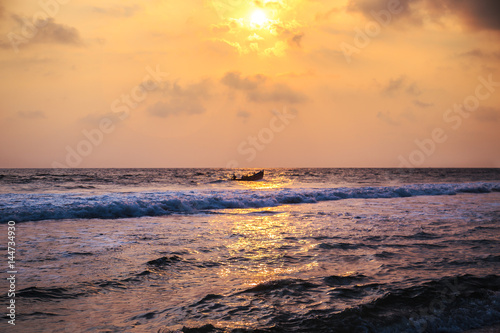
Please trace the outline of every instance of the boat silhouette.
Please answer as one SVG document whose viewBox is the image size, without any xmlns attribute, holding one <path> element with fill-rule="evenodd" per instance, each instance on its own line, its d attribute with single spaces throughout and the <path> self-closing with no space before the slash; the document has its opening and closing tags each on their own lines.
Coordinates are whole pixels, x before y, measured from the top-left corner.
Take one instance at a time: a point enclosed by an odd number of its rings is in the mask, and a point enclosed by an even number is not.
<svg viewBox="0 0 500 333">
<path fill-rule="evenodd" d="M 264 176 L 264 170 L 262 170 L 252 175 L 248 175 L 242 176 L 241 178 L 237 178 L 234 174 L 231 180 L 236 181 L 253 181 L 262 180 Z"/>
</svg>

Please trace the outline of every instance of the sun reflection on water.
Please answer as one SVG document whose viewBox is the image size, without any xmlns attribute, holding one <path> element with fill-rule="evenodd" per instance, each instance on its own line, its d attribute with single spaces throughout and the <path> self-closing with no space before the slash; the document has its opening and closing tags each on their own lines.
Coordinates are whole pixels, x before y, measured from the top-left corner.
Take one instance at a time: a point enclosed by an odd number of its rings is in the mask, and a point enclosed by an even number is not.
<svg viewBox="0 0 500 333">
<path fill-rule="evenodd" d="M 268 190 L 285 188 L 293 185 L 293 181 L 288 177 L 288 178 L 283 175 L 266 175 L 265 180 L 260 181 L 238 182 L 238 184 L 248 189 L 255 190 Z"/>
<path fill-rule="evenodd" d="M 230 263 L 219 270 L 219 277 L 227 278 L 243 279 L 248 288 L 262 283 L 292 275 L 299 272 L 308 271 L 317 267 L 318 263 L 314 261 L 304 265 L 293 264 L 297 249 L 297 242 L 293 236 L 299 231 L 293 222 L 293 218 L 289 212 L 281 212 L 274 208 L 264 209 L 241 209 L 236 212 L 237 216 L 246 216 L 243 219 L 239 218 L 232 221 L 229 239 L 226 247 L 229 252 Z M 309 248 L 309 243 L 303 245 Z"/>
</svg>

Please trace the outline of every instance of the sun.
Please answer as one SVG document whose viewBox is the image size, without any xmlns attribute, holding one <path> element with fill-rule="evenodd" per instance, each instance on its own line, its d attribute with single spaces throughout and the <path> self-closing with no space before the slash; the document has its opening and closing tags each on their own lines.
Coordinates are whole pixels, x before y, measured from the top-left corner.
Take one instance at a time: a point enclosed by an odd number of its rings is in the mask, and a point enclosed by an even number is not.
<svg viewBox="0 0 500 333">
<path fill-rule="evenodd" d="M 267 15 L 266 14 L 263 10 L 259 9 L 256 9 L 251 15 L 250 22 L 252 25 L 261 26 L 265 25 L 268 21 Z"/>
</svg>

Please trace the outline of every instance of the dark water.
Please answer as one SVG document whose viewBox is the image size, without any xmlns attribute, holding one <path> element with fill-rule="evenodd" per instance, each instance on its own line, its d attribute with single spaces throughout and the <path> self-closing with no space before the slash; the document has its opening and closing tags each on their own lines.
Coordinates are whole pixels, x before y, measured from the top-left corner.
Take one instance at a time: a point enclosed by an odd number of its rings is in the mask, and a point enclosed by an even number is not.
<svg viewBox="0 0 500 333">
<path fill-rule="evenodd" d="M 236 183 L 223 181 L 229 179 L 233 174 L 240 175 L 252 173 L 259 170 L 249 169 L 239 169 L 235 170 L 221 169 L 0 169 L 0 193 L 47 192 L 55 193 L 72 191 L 81 192 L 118 191 L 147 189 L 148 190 L 169 190 L 181 188 L 197 188 L 224 184 L 224 189 Z M 373 186 L 378 186 L 427 183 L 461 183 L 485 181 L 500 181 L 500 169 L 357 169 L 353 168 L 345 169 L 304 169 L 266 169 L 265 183 L 290 186 L 308 187 Z"/>
<path fill-rule="evenodd" d="M 456 332 L 500 323 L 500 171 L 496 169 L 425 169 L 419 170 L 363 169 L 271 169 L 262 182 L 244 183 L 227 181 L 232 171 L 219 169 L 134 170 L 88 169 L 82 170 L 2 170 L 0 201 L 3 222 L 16 220 L 18 261 L 17 319 L 15 327 L 7 326 L 5 317 L 0 326 L 1 331 L 26 332 Z M 251 170 L 237 170 L 239 175 Z"/>
</svg>

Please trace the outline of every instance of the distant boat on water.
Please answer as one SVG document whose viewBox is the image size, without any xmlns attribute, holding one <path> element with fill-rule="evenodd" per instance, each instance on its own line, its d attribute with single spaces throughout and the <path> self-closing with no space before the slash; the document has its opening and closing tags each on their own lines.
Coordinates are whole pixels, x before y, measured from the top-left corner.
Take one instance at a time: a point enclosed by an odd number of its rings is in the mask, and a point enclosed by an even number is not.
<svg viewBox="0 0 500 333">
<path fill-rule="evenodd" d="M 252 175 L 250 175 L 242 176 L 241 178 L 237 178 L 234 174 L 231 180 L 236 181 L 253 181 L 262 180 L 264 176 L 264 170 L 262 170 Z"/>
</svg>

